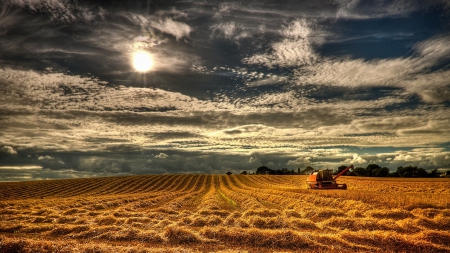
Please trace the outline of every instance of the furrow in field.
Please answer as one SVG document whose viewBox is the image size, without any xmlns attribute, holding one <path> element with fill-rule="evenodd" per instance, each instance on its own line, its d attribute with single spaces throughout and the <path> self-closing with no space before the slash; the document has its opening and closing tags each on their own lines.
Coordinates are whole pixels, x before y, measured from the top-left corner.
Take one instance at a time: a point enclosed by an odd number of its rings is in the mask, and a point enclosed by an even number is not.
<svg viewBox="0 0 450 253">
<path fill-rule="evenodd" d="M 233 182 L 234 189 L 235 191 L 244 193 L 255 198 L 269 208 L 283 207 L 285 209 L 289 209 L 297 211 L 298 215 L 304 218 L 313 215 L 326 218 L 336 215 L 337 216 L 346 216 L 345 211 L 354 211 L 355 209 L 368 210 L 372 207 L 363 205 L 357 202 L 348 202 L 344 200 L 336 199 L 329 199 L 316 196 L 314 193 L 310 194 L 300 194 L 287 191 L 270 189 L 261 189 L 257 190 L 247 187 L 242 183 L 237 182 L 243 177 L 234 177 L 229 179 Z M 336 211 L 332 211 L 331 208 L 336 208 Z"/>
<path fill-rule="evenodd" d="M 258 185 L 263 186 L 267 189 L 268 188 L 276 188 L 283 187 L 281 188 L 290 187 L 299 187 L 302 185 L 300 181 L 297 183 L 292 181 L 288 179 L 285 178 L 290 177 L 296 177 L 294 176 L 287 176 L 279 175 L 275 176 L 265 175 L 249 175 L 245 177 L 247 177 L 249 181 L 251 181 Z"/>
<path fill-rule="evenodd" d="M 263 193 L 267 190 L 263 188 L 257 188 L 249 187 L 238 180 L 237 181 L 238 176 L 231 176 L 233 177 L 229 177 L 230 182 L 230 186 L 232 190 L 237 192 L 241 194 L 245 194 L 249 198 L 255 198 L 260 204 L 266 208 L 273 209 L 273 208 L 277 209 L 281 208 L 279 204 L 281 204 L 273 201 L 269 198 Z"/>
<path fill-rule="evenodd" d="M 146 209 L 153 210 L 157 209 L 158 212 L 172 214 L 185 205 L 182 202 L 195 196 L 201 192 L 203 188 L 198 188 L 197 186 L 198 182 L 205 176 L 195 176 L 196 180 L 193 184 L 188 185 L 185 180 L 176 180 L 172 182 L 168 180 L 170 177 L 165 178 L 166 183 L 170 183 L 169 187 L 175 185 L 175 187 L 181 187 L 180 184 L 187 184 L 181 189 L 186 189 L 183 191 L 166 191 L 168 190 L 154 191 L 163 193 L 161 196 L 147 200 L 144 198 L 139 201 L 139 202 L 132 204 L 133 210 L 139 210 Z M 195 177 L 190 175 L 182 175 L 182 179 L 189 177 Z M 164 185 L 158 186 L 163 187 Z"/>
<path fill-rule="evenodd" d="M 182 206 L 185 210 L 189 210 L 191 211 L 196 209 L 201 203 L 201 197 L 207 192 L 211 182 L 211 175 L 200 175 L 195 181 L 191 181 L 191 185 L 187 188 L 190 190 L 183 190 L 188 192 L 190 193 L 181 198 L 177 199 L 177 205 Z"/>
<path fill-rule="evenodd" d="M 153 184 L 151 183 L 157 180 L 158 180 L 158 176 L 152 175 L 142 175 L 144 176 L 140 176 L 131 184 L 130 184 L 128 188 L 121 191 L 121 194 L 132 194 L 145 192 L 142 190 L 149 184 Z"/>
<path fill-rule="evenodd" d="M 114 177 L 112 178 L 99 178 L 98 182 L 97 180 L 91 181 L 86 181 L 80 180 L 80 183 L 66 195 L 66 197 L 75 196 L 80 196 L 85 194 L 91 196 L 101 195 L 104 190 L 112 187 L 123 179 L 122 177 Z"/>
<path fill-rule="evenodd" d="M 115 181 L 115 183 L 113 184 L 109 184 L 108 187 L 102 188 L 97 191 L 96 194 L 101 195 L 119 194 L 123 191 L 121 190 L 126 190 L 129 186 L 129 185 L 134 183 L 134 182 L 138 176 L 128 176 L 126 177 L 119 177 L 119 180 Z"/>
<path fill-rule="evenodd" d="M 52 194 L 46 197 L 63 197 L 80 196 L 86 194 L 90 196 L 103 195 L 108 191 L 115 188 L 126 180 L 133 180 L 129 177 L 112 177 L 110 178 L 99 178 L 96 180 L 76 180 L 77 184 L 72 187 L 66 187 L 63 191 Z"/>
<path fill-rule="evenodd" d="M 176 177 L 171 180 L 172 181 L 170 185 L 168 185 L 161 189 L 162 190 L 166 191 L 170 191 L 172 192 L 181 185 L 186 182 L 187 177 L 189 177 L 189 175 L 177 175 Z"/>
<path fill-rule="evenodd" d="M 177 191 L 186 192 L 191 192 L 195 191 L 196 188 L 199 183 L 205 176 L 203 175 L 190 175 L 189 177 L 189 181 Z"/>
<path fill-rule="evenodd" d="M 178 182 L 178 177 L 179 179 L 180 175 L 170 175 L 166 176 L 163 176 L 160 180 L 164 182 L 161 184 L 152 191 L 164 191 L 173 185 Z"/>
<path fill-rule="evenodd" d="M 224 176 L 220 176 L 221 182 L 221 191 L 229 198 L 245 209 L 260 208 L 264 207 L 263 206 L 260 202 L 253 197 L 249 197 L 247 194 L 239 192 L 236 191 L 233 187 L 229 176 Z"/>
<path fill-rule="evenodd" d="M 124 179 L 123 178 L 119 178 L 109 179 L 109 181 L 106 177 L 105 179 L 101 179 L 97 182 L 93 181 L 92 183 L 88 181 L 80 181 L 77 185 L 72 188 L 66 188 L 65 191 L 60 192 L 57 194 L 52 195 L 52 197 L 63 197 L 80 196 L 84 194 L 87 194 L 91 196 L 97 195 L 101 195 L 105 188 L 112 187 L 116 184 L 117 184 Z"/>
<path fill-rule="evenodd" d="M 211 179 L 212 184 L 211 182 L 210 187 L 208 187 L 205 191 L 205 192 L 201 197 L 201 201 L 202 205 L 200 208 L 199 213 L 206 213 L 207 210 L 219 210 L 219 201 L 217 197 L 217 193 L 219 185 L 219 180 L 218 175 L 208 175 Z"/>
<path fill-rule="evenodd" d="M 307 193 L 299 193 L 288 191 L 273 189 L 264 189 L 256 190 L 246 187 L 243 183 L 241 184 L 234 180 L 236 187 L 236 191 L 242 191 L 241 188 L 247 193 L 261 200 L 287 207 L 299 207 L 303 209 L 313 209 L 317 206 L 322 206 L 332 208 L 336 208 L 337 210 L 341 210 L 345 212 L 357 209 L 361 211 L 364 210 L 369 210 L 374 207 L 357 201 L 349 201 L 341 198 L 318 196 L 319 192 L 310 191 Z M 242 177 L 235 177 L 238 181 Z M 337 213 L 342 214 L 342 212 L 340 211 Z M 309 191 L 307 189 L 303 192 Z"/>
<path fill-rule="evenodd" d="M 52 196 L 56 195 L 61 192 L 64 192 L 66 189 L 64 185 L 61 181 L 56 181 L 49 184 L 38 184 L 33 186 L 32 188 L 28 189 L 28 192 L 25 192 L 24 195 L 31 196 L 40 196 L 45 197 Z M 77 183 L 73 181 L 67 181 L 65 182 L 67 186 L 67 187 L 71 188 L 75 186 Z"/>
<path fill-rule="evenodd" d="M 31 198 L 35 196 L 43 197 L 42 196 L 42 194 L 45 193 L 44 196 L 52 193 L 48 190 L 46 189 L 55 189 L 59 183 L 60 182 L 53 182 L 48 182 L 48 184 L 42 184 L 42 182 L 27 182 L 23 183 L 20 187 L 14 187 L 14 185 L 9 184 L 4 186 L 6 187 L 0 190 L 4 193 L 1 195 L 4 195 L 3 199 L 8 199 L 6 198 L 12 199 Z"/>
<path fill-rule="evenodd" d="M 156 192 L 157 191 L 165 185 L 172 182 L 169 181 L 176 175 L 162 175 L 160 176 L 159 176 L 157 181 L 156 181 L 146 189 L 147 192 L 154 191 Z"/>
<path fill-rule="evenodd" d="M 186 210 L 187 209 L 192 208 L 192 204 L 193 200 L 204 194 L 205 190 L 205 186 L 208 187 L 208 177 L 204 175 L 200 176 L 195 176 L 197 181 L 185 186 L 186 191 L 160 191 L 162 192 L 166 192 L 167 197 L 166 197 L 165 201 L 159 201 L 155 204 L 155 200 L 152 200 L 153 203 L 149 206 L 151 210 L 162 213 L 171 214 L 178 214 L 177 210 L 182 209 Z M 148 205 L 143 200 L 139 205 L 147 207 Z M 189 177 L 195 177 L 190 174 Z"/>
<path fill-rule="evenodd" d="M 178 191 L 185 192 L 189 190 L 191 187 L 192 182 L 196 180 L 198 176 L 199 175 L 186 175 L 182 183 L 181 183 L 173 190 Z"/>
</svg>

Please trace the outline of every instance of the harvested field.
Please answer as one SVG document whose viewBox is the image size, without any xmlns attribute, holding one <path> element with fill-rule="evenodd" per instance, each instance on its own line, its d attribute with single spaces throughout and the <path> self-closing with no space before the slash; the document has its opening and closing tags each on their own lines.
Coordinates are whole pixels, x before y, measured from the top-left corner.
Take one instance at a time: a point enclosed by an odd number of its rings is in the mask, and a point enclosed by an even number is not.
<svg viewBox="0 0 450 253">
<path fill-rule="evenodd" d="M 218 175 L 150 175 L 138 176 L 5 183 L 0 183 L 0 252 L 450 252 L 450 179 L 384 179 L 341 177 L 339 181 L 348 185 L 349 190 L 306 190 L 306 176 Z"/>
</svg>

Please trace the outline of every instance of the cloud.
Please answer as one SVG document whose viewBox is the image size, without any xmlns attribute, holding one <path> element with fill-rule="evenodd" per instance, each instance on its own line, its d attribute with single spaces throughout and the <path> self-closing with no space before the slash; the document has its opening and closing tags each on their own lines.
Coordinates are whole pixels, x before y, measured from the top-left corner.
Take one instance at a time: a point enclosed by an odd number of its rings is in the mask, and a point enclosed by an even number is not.
<svg viewBox="0 0 450 253">
<path fill-rule="evenodd" d="M 425 5 L 435 5 L 437 1 L 430 1 L 425 4 L 421 1 L 417 0 L 411 0 L 381 1 L 376 1 L 376 3 L 373 1 L 349 0 L 333 0 L 338 6 L 336 13 L 336 18 L 343 19 L 369 19 L 390 17 L 394 17 L 411 15 L 413 12 L 418 10 Z"/>
<path fill-rule="evenodd" d="M 407 162 L 414 161 L 420 161 L 423 159 L 420 157 L 411 155 L 407 154 L 408 155 L 400 154 L 396 156 L 393 160 L 400 161 L 409 161 Z"/>
<path fill-rule="evenodd" d="M 55 158 L 50 156 L 46 155 L 44 156 L 40 156 L 39 155 L 38 160 L 55 160 L 53 159 Z"/>
<path fill-rule="evenodd" d="M 353 158 L 349 158 L 344 161 L 345 163 L 356 164 L 364 164 L 368 162 L 358 154 L 353 154 Z"/>
<path fill-rule="evenodd" d="M 216 37 L 222 37 L 230 40 L 236 43 L 237 44 L 239 44 L 239 40 L 245 38 L 250 37 L 249 33 L 246 30 L 242 24 L 231 21 L 231 22 L 215 24 L 211 26 L 211 30 L 213 30 L 213 36 Z"/>
<path fill-rule="evenodd" d="M 285 38 L 281 41 L 272 43 L 270 52 L 263 54 L 257 54 L 250 57 L 247 57 L 242 60 L 243 63 L 251 65 L 263 65 L 271 68 L 276 67 L 292 67 L 307 66 L 315 64 L 318 60 L 318 56 L 313 49 L 310 37 L 314 35 L 313 31 L 310 27 L 310 23 L 304 19 L 303 19 L 293 21 L 281 29 L 280 33 Z"/>
<path fill-rule="evenodd" d="M 43 167 L 44 168 L 55 170 L 67 169 L 71 169 L 71 168 L 67 166 L 65 162 L 61 159 L 56 157 L 53 157 L 49 155 L 40 155 L 42 156 L 38 156 L 37 159 L 36 163 Z"/>
<path fill-rule="evenodd" d="M 382 60 L 378 59 L 368 61 L 361 59 L 344 59 L 336 60 L 324 58 L 319 64 L 305 66 L 297 70 L 295 75 L 298 84 L 308 84 L 351 87 L 377 86 L 396 87 L 403 88 L 407 93 L 420 95 L 424 102 L 431 103 L 441 103 L 450 99 L 450 81 L 450 70 L 430 71 L 433 67 L 450 60 L 450 37 L 438 37 L 419 43 L 414 47 L 416 55 L 407 58 L 385 59 Z"/>
<path fill-rule="evenodd" d="M 429 66 L 433 66 L 444 62 L 450 58 L 450 47 L 449 43 L 450 37 L 446 36 L 439 36 L 426 40 L 416 44 L 413 48 L 414 48 L 415 52 L 418 56 L 417 58 L 420 60 L 422 65 Z"/>
<path fill-rule="evenodd" d="M 370 60 L 361 59 L 353 59 L 349 57 L 323 57 L 314 49 L 314 45 L 320 44 L 319 40 L 312 40 L 321 33 L 318 28 L 313 29 L 314 24 L 304 19 L 300 19 L 291 22 L 280 30 L 283 39 L 272 43 L 269 52 L 246 57 L 241 61 L 248 65 L 257 65 L 272 68 L 284 68 L 289 67 L 293 68 L 292 78 L 287 79 L 290 83 L 301 86 L 313 85 L 320 86 L 330 86 L 351 88 L 366 87 L 396 87 L 404 90 L 406 94 L 418 94 L 425 103 L 440 103 L 450 100 L 450 71 L 443 69 L 437 71 L 433 69 L 450 61 L 450 36 L 439 36 L 420 42 L 413 46 L 413 55 L 408 57 Z M 267 78 L 256 81 L 254 86 L 276 84 Z M 358 2 L 349 2 L 350 6 Z"/>
<path fill-rule="evenodd" d="M 288 163 L 287 161 L 286 165 L 303 166 L 311 165 L 311 157 L 300 157 L 294 160 L 288 160 Z"/>
<path fill-rule="evenodd" d="M 273 133 L 274 129 L 261 124 L 250 124 L 252 125 L 247 125 L 239 126 L 234 128 L 221 130 L 206 134 L 211 137 L 228 138 L 242 137 L 244 138 L 248 137 L 265 136 L 269 135 L 269 136 Z"/>
<path fill-rule="evenodd" d="M 421 75 L 412 80 L 410 80 L 405 88 L 408 92 L 417 94 L 421 97 L 424 102 L 429 103 L 435 104 L 442 103 L 446 101 L 450 101 L 450 69 L 445 71 L 438 71 L 428 74 Z"/>
<path fill-rule="evenodd" d="M 28 104 L 36 108 L 43 109 L 85 110 L 94 111 L 133 111 L 140 112 L 167 111 L 180 109 L 187 110 L 194 108 L 201 108 L 208 110 L 215 107 L 212 103 L 196 99 L 177 92 L 171 92 L 158 89 L 126 87 L 122 86 L 114 87 L 106 85 L 107 82 L 91 77 L 83 77 L 76 75 L 68 75 L 61 73 L 49 73 L 33 71 L 26 71 L 7 69 L 0 69 L 0 82 L 4 83 L 0 88 L 0 90 L 8 94 L 8 98 L 19 102 L 24 96 L 29 100 Z"/>
<path fill-rule="evenodd" d="M 133 39 L 133 43 L 129 46 L 130 48 L 135 50 L 138 49 L 146 49 L 154 47 L 167 42 L 167 39 L 159 39 L 154 36 L 148 35 L 140 35 L 142 36 L 138 36 Z"/>
<path fill-rule="evenodd" d="M 3 146 L 0 150 L 0 152 L 2 152 L 12 155 L 17 155 L 18 153 L 13 147 L 9 146 Z"/>
<path fill-rule="evenodd" d="M 6 0 L 6 3 L 14 6 L 18 6 L 36 13 L 48 15 L 50 20 L 59 22 L 64 23 L 72 23 L 78 21 L 85 21 L 89 22 L 94 20 L 97 15 L 104 15 L 104 14 L 102 9 L 97 12 L 93 12 L 89 7 L 85 6 L 73 1 L 67 0 Z"/>
<path fill-rule="evenodd" d="M 161 153 L 158 155 L 153 156 L 156 158 L 162 159 L 166 159 L 168 156 L 168 155 L 164 153 Z"/>
<path fill-rule="evenodd" d="M 192 28 L 188 25 L 187 24 L 175 21 L 170 18 L 164 18 L 166 19 L 151 22 L 151 26 L 156 29 L 164 33 L 170 34 L 172 35 L 178 40 L 185 37 L 188 37 L 192 30 Z"/>
</svg>

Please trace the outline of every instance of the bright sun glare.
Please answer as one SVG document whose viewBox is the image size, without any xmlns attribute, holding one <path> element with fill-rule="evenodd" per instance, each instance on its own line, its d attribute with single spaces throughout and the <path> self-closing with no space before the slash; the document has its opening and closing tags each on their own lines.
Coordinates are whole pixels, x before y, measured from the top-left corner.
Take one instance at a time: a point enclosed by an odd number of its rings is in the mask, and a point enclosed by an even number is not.
<svg viewBox="0 0 450 253">
<path fill-rule="evenodd" d="M 138 51 L 133 54 L 133 67 L 134 67 L 136 71 L 142 72 L 146 72 L 150 70 L 152 67 L 154 63 L 152 58 L 150 54 L 144 51 Z"/>
</svg>

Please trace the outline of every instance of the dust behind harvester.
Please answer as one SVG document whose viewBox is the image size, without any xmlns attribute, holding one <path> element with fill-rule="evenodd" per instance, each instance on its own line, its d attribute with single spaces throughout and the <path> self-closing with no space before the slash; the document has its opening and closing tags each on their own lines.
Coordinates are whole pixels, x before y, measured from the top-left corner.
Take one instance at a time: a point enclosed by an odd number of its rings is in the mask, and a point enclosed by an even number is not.
<svg viewBox="0 0 450 253">
<path fill-rule="evenodd" d="M 314 171 L 308 176 L 307 180 L 307 184 L 309 188 L 314 189 L 347 189 L 347 185 L 345 184 L 338 184 L 336 181 L 337 178 L 344 174 L 349 170 L 352 168 L 354 168 L 352 164 L 345 169 L 341 172 L 335 176 L 332 175 L 332 170 L 330 169 Z"/>
</svg>

